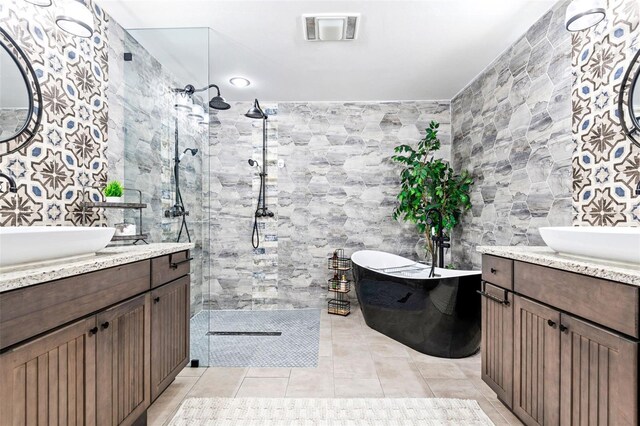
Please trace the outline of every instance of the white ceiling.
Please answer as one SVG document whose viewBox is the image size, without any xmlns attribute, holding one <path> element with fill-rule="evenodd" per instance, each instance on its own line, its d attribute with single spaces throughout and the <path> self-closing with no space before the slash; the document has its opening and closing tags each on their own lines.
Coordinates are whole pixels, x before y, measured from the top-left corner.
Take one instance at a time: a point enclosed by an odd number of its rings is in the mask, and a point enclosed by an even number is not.
<svg viewBox="0 0 640 426">
<path fill-rule="evenodd" d="M 230 100 L 248 100 L 254 97 L 271 101 L 426 100 L 450 99 L 465 86 L 523 33 L 554 4 L 556 0 L 385 0 L 354 1 L 260 0 L 99 0 L 100 4 L 125 28 L 210 27 L 210 82 L 220 84 L 224 96 Z M 301 14 L 353 12 L 362 15 L 358 40 L 350 42 L 308 42 L 303 39 Z M 193 78 L 193 64 L 200 64 L 204 53 L 189 47 L 189 36 L 141 36 L 141 43 L 181 78 Z M 234 76 L 245 76 L 253 83 L 246 89 L 234 89 L 227 81 Z M 193 40 L 193 46 L 202 44 L 201 35 Z"/>
</svg>

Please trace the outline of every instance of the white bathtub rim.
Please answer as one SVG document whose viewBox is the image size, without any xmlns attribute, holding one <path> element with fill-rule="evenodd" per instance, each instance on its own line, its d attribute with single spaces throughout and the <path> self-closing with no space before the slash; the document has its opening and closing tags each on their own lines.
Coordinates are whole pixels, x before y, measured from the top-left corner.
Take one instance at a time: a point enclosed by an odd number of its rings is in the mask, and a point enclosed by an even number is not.
<svg viewBox="0 0 640 426">
<path fill-rule="evenodd" d="M 426 264 L 416 262 L 412 260 L 393 254 L 385 252 L 373 250 L 361 250 L 352 254 L 351 259 L 352 263 L 380 274 L 405 279 L 423 280 L 449 278 L 465 276 L 477 275 L 481 274 L 481 271 L 469 270 L 460 270 L 439 268 L 435 268 L 436 277 L 429 277 L 431 266 Z M 400 268 L 403 267 L 413 267 L 424 269 L 412 274 L 390 272 L 385 270 L 393 268 Z"/>
</svg>

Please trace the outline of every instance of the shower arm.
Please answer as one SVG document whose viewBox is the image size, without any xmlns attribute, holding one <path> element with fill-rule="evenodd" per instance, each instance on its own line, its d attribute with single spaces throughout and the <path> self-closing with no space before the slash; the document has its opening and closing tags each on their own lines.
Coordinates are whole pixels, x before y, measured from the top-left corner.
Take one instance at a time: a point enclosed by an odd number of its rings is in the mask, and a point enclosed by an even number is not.
<svg viewBox="0 0 640 426">
<path fill-rule="evenodd" d="M 217 96 L 220 96 L 220 91 L 219 87 L 215 84 L 211 84 L 207 86 L 200 89 L 196 89 L 193 85 L 189 84 L 183 88 L 174 88 L 173 91 L 179 93 L 185 93 L 189 95 L 192 95 L 197 92 L 201 92 L 207 90 L 211 88 L 215 88 L 217 92 Z"/>
</svg>

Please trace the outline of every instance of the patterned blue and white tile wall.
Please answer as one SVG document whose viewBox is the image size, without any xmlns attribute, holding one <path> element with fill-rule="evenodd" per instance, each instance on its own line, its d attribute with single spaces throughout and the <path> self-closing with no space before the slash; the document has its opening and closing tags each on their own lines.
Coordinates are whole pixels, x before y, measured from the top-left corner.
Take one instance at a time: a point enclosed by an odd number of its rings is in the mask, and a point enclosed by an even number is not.
<svg viewBox="0 0 640 426">
<path fill-rule="evenodd" d="M 625 136 L 618 116 L 617 103 L 624 75 L 640 45 L 638 5 L 637 0 L 609 0 L 606 19 L 592 29 L 574 34 L 572 40 L 572 61 L 573 75 L 572 94 L 573 130 L 577 149 L 573 157 L 573 200 L 575 224 L 594 226 L 640 226 L 640 197 L 633 192 L 640 181 L 640 148 L 636 146 Z"/>
<path fill-rule="evenodd" d="M 108 78 L 107 41 L 106 27 L 108 19 L 102 10 L 91 1 L 86 2 L 94 15 L 96 29 L 92 38 L 73 37 L 58 29 L 54 22 L 53 8 L 42 8 L 20 0 L 9 0 L 0 3 L 0 24 L 18 43 L 34 66 L 42 91 L 44 105 L 42 125 L 33 143 L 26 148 L 0 158 L 0 169 L 12 176 L 19 185 L 18 194 L 12 194 L 0 189 L 0 226 L 51 225 L 96 225 L 103 222 L 102 211 L 86 210 L 79 205 L 85 200 L 84 186 L 102 186 L 107 178 L 106 150 L 108 127 L 108 108 L 106 94 Z M 90 190 L 87 195 L 92 199 L 99 197 L 97 190 Z"/>
</svg>

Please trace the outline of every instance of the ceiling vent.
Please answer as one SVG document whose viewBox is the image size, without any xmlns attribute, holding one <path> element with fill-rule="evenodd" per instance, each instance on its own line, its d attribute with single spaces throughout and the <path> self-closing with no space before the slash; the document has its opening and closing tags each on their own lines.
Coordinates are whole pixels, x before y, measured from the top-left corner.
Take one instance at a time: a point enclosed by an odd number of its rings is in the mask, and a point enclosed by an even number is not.
<svg viewBox="0 0 640 426">
<path fill-rule="evenodd" d="M 360 14 L 309 14 L 303 16 L 303 20 L 304 36 L 307 41 L 351 41 L 357 39 L 360 18 Z"/>
</svg>

